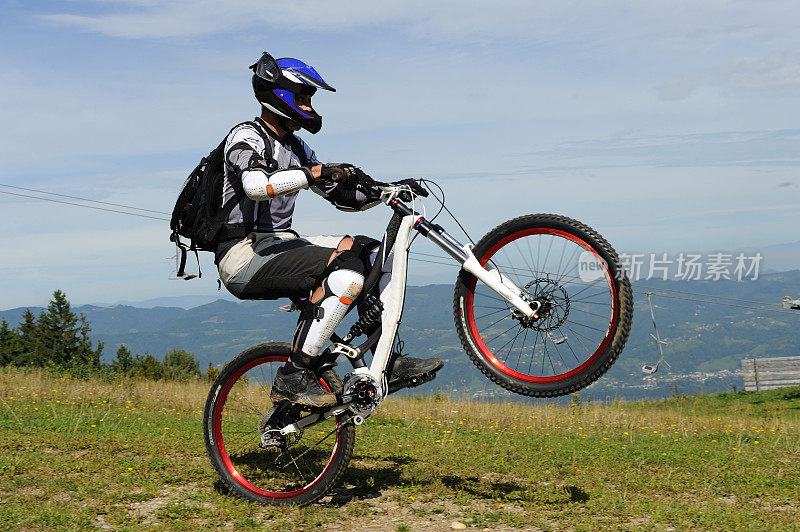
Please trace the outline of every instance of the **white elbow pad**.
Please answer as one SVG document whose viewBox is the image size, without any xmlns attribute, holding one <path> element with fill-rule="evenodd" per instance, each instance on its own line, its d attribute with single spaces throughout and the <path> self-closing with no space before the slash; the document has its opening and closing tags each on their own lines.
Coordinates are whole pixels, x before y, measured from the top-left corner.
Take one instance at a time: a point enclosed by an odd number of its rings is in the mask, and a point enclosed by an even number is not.
<svg viewBox="0 0 800 532">
<path fill-rule="evenodd" d="M 269 176 L 261 170 L 244 171 L 242 174 L 242 183 L 245 193 L 250 199 L 258 201 L 267 200 L 303 189 L 308 187 L 308 179 L 304 171 L 300 169 L 290 169 L 277 172 Z"/>
<path fill-rule="evenodd" d="M 269 177 L 269 184 L 266 185 L 267 194 L 271 197 L 276 197 L 291 193 L 309 187 L 309 181 L 304 171 L 299 169 L 291 169 L 278 172 Z"/>
</svg>

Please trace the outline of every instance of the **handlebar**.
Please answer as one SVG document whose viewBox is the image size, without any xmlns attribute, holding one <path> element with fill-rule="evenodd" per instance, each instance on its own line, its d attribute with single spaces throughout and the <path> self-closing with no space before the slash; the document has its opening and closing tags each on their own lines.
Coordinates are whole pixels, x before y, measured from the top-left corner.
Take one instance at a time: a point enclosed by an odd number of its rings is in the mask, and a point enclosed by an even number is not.
<svg viewBox="0 0 800 532">
<path fill-rule="evenodd" d="M 377 181 L 373 184 L 380 190 L 382 194 L 389 194 L 397 197 L 402 201 L 411 201 L 414 195 L 425 197 L 429 195 L 428 191 L 417 179 L 406 179 L 398 181 L 386 183 Z"/>
</svg>

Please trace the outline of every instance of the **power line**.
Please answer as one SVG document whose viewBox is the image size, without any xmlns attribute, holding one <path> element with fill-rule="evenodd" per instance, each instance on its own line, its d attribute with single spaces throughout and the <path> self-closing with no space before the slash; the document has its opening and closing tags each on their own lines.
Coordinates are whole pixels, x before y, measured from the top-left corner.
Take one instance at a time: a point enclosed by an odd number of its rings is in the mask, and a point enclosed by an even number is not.
<svg viewBox="0 0 800 532">
<path fill-rule="evenodd" d="M 715 295 L 699 292 L 695 292 L 666 288 L 660 288 L 641 286 L 646 290 L 633 290 L 633 292 L 640 294 L 646 294 L 649 292 L 655 295 L 675 300 L 679 300 L 726 306 L 747 310 L 749 308 L 752 310 L 773 312 L 797 315 L 797 312 L 780 308 L 776 308 L 773 304 L 752 300 Z M 419 258 L 414 256 L 423 256 L 438 259 L 447 259 L 447 257 L 421 252 L 410 252 L 410 259 L 419 262 L 449 266 L 453 266 L 452 262 L 444 262 Z M 698 296 L 704 299 L 699 299 L 696 297 L 682 297 L 674 295 L 673 293 L 685 294 L 691 296 Z M 748 305 L 735 304 L 727 301 L 747 303 Z"/>
<path fill-rule="evenodd" d="M 412 257 L 410 257 L 410 260 L 427 263 L 434 264 L 449 266 L 453 266 L 454 264 L 453 263 L 449 263 L 434 261 L 423 259 Z"/>
<path fill-rule="evenodd" d="M 5 191 L 0 190 L 0 193 L 14 196 L 23 197 L 45 201 L 88 208 L 98 210 L 146 218 L 164 221 L 170 221 L 169 219 L 141 214 L 128 212 L 100 207 L 91 206 L 82 204 L 47 198 L 45 198 L 29 195 Z"/>
<path fill-rule="evenodd" d="M 643 287 L 650 290 L 653 295 L 675 300 L 680 300 L 698 303 L 722 305 L 742 309 L 747 309 L 743 305 L 728 303 L 719 300 L 747 303 L 751 306 L 756 305 L 756 310 L 797 315 L 794 311 L 774 307 L 767 303 L 757 301 L 668 288 L 653 288 Z M 107 208 L 99 207 L 49 198 L 0 190 L 3 194 L 81 207 L 108 212 L 162 221 L 170 221 L 165 218 Z M 0 183 L 0 186 L 33 192 L 46 195 L 56 196 L 146 212 L 168 215 L 166 212 L 147 209 L 86 198 L 9 185 Z M 453 262 L 442 262 L 411 257 L 410 260 L 453 267 Z M 417 255 L 447 260 L 447 257 L 420 252 L 411 252 L 410 255 Z M 675 293 L 683 294 L 691 296 L 699 296 L 706 299 L 699 299 L 695 297 L 681 297 L 673 295 Z M 644 290 L 632 290 L 636 293 L 647 294 Z"/>
<path fill-rule="evenodd" d="M 717 296 L 703 293 L 672 289 L 666 289 L 645 287 L 647 291 L 641 290 L 633 290 L 634 293 L 643 294 L 651 294 L 675 300 L 681 300 L 699 303 L 719 305 L 733 307 L 742 310 L 747 310 L 748 306 L 725 302 L 726 301 L 736 301 L 748 303 L 752 310 L 773 312 L 797 315 L 797 312 L 780 308 L 776 308 L 772 304 L 750 300 L 721 296 Z M 424 259 L 415 257 L 412 255 L 418 255 L 435 258 L 446 259 L 446 257 L 420 252 L 410 252 L 410 260 L 421 262 L 448 266 L 452 266 L 453 262 L 449 263 Z M 703 297 L 708 299 L 699 299 L 696 297 L 683 297 L 661 292 L 666 291 Z"/>
<path fill-rule="evenodd" d="M 696 299 L 698 298 L 681 297 L 668 294 L 651 291 L 652 294 L 661 297 L 677 300 L 689 301 L 698 303 L 713 304 L 732 307 L 742 310 L 747 310 L 747 307 L 740 305 L 718 301 Z M 791 314 L 797 317 L 797 312 L 780 308 L 773 308 L 767 307 L 764 303 L 762 306 L 752 310 L 768 312 Z M 646 294 L 649 292 L 638 290 L 633 290 L 633 292 L 641 294 Z"/>
<path fill-rule="evenodd" d="M 128 205 L 107 202 L 80 197 L 40 190 L 16 186 L 0 183 L 0 186 L 42 194 L 62 197 L 100 204 L 125 208 L 128 209 L 154 213 L 159 214 L 170 215 L 171 213 L 136 207 Z"/>
<path fill-rule="evenodd" d="M 646 287 L 648 286 L 639 285 L 649 290 L 655 290 L 671 292 L 684 294 L 693 295 L 715 299 L 729 300 L 760 305 L 770 305 L 758 301 L 738 298 L 734 298 L 726 296 L 722 296 L 698 292 L 694 292 L 683 290 L 664 288 Z"/>
</svg>

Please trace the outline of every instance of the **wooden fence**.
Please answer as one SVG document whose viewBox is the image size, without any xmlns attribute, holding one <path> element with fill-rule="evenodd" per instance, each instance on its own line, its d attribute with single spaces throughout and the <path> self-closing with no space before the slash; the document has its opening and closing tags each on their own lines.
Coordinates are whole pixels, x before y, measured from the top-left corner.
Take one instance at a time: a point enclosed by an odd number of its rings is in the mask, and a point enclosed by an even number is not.
<svg viewBox="0 0 800 532">
<path fill-rule="evenodd" d="M 741 360 L 745 389 L 747 391 L 762 391 L 787 386 L 800 385 L 800 356 L 792 357 L 759 358 L 751 359 L 745 359 Z"/>
</svg>

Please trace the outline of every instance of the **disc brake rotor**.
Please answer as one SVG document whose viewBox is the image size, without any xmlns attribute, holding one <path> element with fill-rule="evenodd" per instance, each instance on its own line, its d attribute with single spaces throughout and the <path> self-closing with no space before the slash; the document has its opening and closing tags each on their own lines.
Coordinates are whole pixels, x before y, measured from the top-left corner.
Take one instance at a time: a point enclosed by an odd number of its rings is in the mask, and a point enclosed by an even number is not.
<svg viewBox="0 0 800 532">
<path fill-rule="evenodd" d="M 512 311 L 512 316 L 519 321 L 524 327 L 538 331 L 547 332 L 557 329 L 565 322 L 569 314 L 570 302 L 568 294 L 560 284 L 550 278 L 537 278 L 525 285 L 523 295 L 527 299 L 540 302 L 540 307 L 535 316 L 530 318 L 526 317 L 517 311 Z"/>
</svg>

